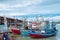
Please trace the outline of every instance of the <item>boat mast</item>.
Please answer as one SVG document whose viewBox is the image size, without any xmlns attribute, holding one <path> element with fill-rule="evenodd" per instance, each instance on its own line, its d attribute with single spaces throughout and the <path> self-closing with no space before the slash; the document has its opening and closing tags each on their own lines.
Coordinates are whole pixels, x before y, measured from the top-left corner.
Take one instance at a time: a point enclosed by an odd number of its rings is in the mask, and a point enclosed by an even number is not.
<svg viewBox="0 0 60 40">
<path fill-rule="evenodd" d="M 52 29 L 52 27 L 51 24 L 52 26 L 52 21 L 50 21 L 50 29 Z"/>
<path fill-rule="evenodd" d="M 55 28 L 56 25 L 53 21 L 53 17 L 52 19 L 52 23 L 51 24 L 52 28 Z"/>
<path fill-rule="evenodd" d="M 22 17 L 23 22 L 23 26 L 25 29 L 25 16 Z"/>
<path fill-rule="evenodd" d="M 46 29 L 45 28 L 45 26 L 43 25 L 45 25 L 44 21 L 44 17 L 43 16 L 41 17 L 42 21 L 42 30 Z"/>
<path fill-rule="evenodd" d="M 12 23 L 16 26 L 14 27 L 17 27 L 17 21 L 16 16 L 12 16 L 14 17 L 14 23 Z"/>
</svg>

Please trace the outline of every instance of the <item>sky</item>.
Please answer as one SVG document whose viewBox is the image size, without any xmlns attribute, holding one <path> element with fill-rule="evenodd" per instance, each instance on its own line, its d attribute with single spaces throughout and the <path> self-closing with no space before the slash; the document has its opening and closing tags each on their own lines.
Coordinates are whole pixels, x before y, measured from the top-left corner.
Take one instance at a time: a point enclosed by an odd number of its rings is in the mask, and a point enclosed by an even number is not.
<svg viewBox="0 0 60 40">
<path fill-rule="evenodd" d="M 53 17 L 54 21 L 60 21 L 60 0 L 0 0 L 0 16 L 7 16 L 8 17 L 17 16 L 18 19 L 20 19 L 20 16 L 24 16 L 28 17 L 31 16 L 29 17 L 33 16 L 31 17 L 38 16 L 44 16 L 45 19 L 48 19 L 48 17 L 50 21 Z M 29 18 L 28 19 L 29 21 Z"/>
</svg>

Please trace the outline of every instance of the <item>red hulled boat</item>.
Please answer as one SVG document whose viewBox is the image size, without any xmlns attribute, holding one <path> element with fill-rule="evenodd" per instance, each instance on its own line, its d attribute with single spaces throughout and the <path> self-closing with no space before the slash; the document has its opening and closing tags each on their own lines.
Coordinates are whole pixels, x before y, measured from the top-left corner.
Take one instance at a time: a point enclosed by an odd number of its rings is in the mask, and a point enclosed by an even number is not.
<svg viewBox="0 0 60 40">
<path fill-rule="evenodd" d="M 11 29 L 12 33 L 15 34 L 20 34 L 20 30 L 18 29 Z"/>
<path fill-rule="evenodd" d="M 33 34 L 28 35 L 32 38 L 47 38 L 41 35 Z"/>
<path fill-rule="evenodd" d="M 53 31 L 55 32 L 46 33 L 42 33 L 34 32 L 33 34 L 33 32 L 28 35 L 32 38 L 44 38 L 52 36 L 55 36 L 57 32 L 58 31 Z"/>
</svg>

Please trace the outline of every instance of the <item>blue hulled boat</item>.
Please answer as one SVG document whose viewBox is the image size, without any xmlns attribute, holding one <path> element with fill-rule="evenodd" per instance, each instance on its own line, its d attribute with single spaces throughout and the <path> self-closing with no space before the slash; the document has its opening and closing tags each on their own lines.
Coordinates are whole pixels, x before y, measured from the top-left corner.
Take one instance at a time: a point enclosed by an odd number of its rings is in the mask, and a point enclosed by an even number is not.
<svg viewBox="0 0 60 40">
<path fill-rule="evenodd" d="M 56 35 L 57 31 L 56 26 L 55 28 L 56 24 L 52 23 L 52 25 L 48 25 L 50 24 L 48 20 L 46 23 L 47 24 L 46 26 L 47 28 L 43 30 L 45 31 L 40 32 L 42 31 L 33 31 L 33 29 L 29 35 L 31 38 L 44 38 Z M 50 29 L 50 27 L 51 27 L 51 28 Z"/>
<path fill-rule="evenodd" d="M 52 31 L 44 33 L 38 32 L 34 31 L 36 32 L 32 32 L 28 35 L 32 38 L 44 38 L 56 35 L 57 31 L 51 32 Z"/>
</svg>

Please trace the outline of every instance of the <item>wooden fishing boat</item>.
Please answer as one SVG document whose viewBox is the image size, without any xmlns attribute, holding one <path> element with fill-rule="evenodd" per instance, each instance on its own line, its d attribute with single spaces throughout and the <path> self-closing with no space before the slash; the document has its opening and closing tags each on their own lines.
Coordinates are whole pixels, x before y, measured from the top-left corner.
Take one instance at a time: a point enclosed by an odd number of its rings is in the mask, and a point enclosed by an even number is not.
<svg viewBox="0 0 60 40">
<path fill-rule="evenodd" d="M 15 34 L 20 34 L 20 30 L 15 28 L 16 29 L 11 29 L 12 33 Z"/>
<path fill-rule="evenodd" d="M 20 30 L 17 25 L 18 25 L 16 16 L 14 16 L 15 19 L 13 23 L 10 23 L 11 27 L 11 32 L 14 34 L 20 34 Z"/>
<path fill-rule="evenodd" d="M 14 34 L 20 34 L 20 29 L 18 28 L 14 25 L 12 26 L 10 26 L 9 30 L 10 28 L 10 32 L 12 32 Z"/>
<path fill-rule="evenodd" d="M 53 23 L 50 25 L 49 21 L 46 21 L 46 30 L 45 28 L 43 32 L 42 30 L 40 31 L 36 31 L 32 30 L 32 32 L 28 35 L 32 38 L 44 38 L 56 35 L 57 31 L 56 26 L 57 25 Z M 54 24 L 54 25 L 53 26 L 53 24 Z M 44 25 L 44 27 L 45 27 L 45 26 Z M 42 32 L 41 33 L 41 31 L 42 31 Z"/>
<path fill-rule="evenodd" d="M 55 32 L 46 33 L 34 32 L 33 32 L 28 35 L 32 38 L 44 38 L 56 35 L 57 31 L 53 31 Z"/>
</svg>

